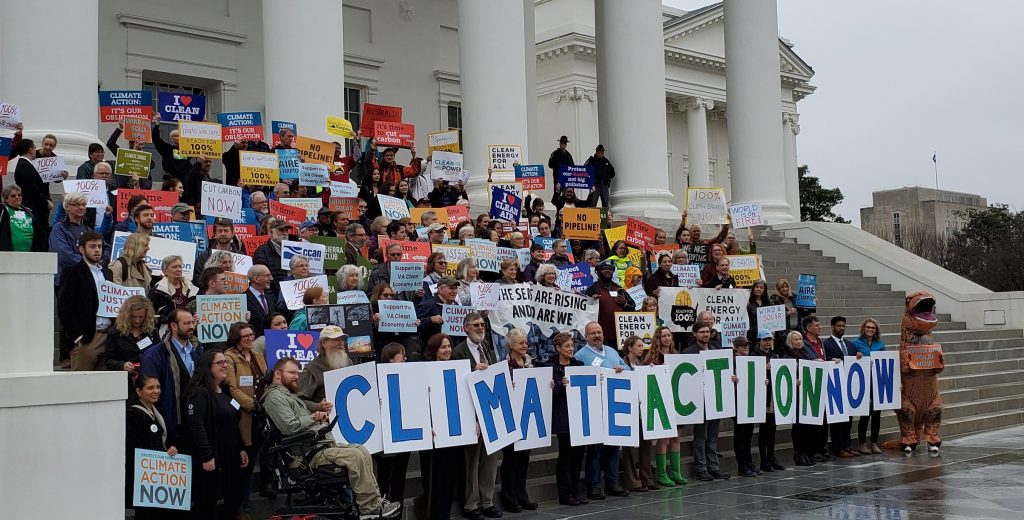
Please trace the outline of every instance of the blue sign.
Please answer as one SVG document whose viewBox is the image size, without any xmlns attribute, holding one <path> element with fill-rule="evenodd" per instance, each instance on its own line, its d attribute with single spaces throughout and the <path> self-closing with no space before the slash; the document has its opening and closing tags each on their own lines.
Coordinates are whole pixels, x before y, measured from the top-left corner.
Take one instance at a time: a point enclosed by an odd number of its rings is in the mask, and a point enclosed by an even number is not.
<svg viewBox="0 0 1024 520">
<path fill-rule="evenodd" d="M 521 182 L 523 186 L 523 190 L 530 191 L 535 190 L 544 189 L 545 175 L 544 165 L 524 165 L 516 164 L 514 167 L 516 181 Z"/>
<path fill-rule="evenodd" d="M 574 292 L 582 293 L 594 283 L 593 277 L 590 264 L 586 262 L 580 262 L 564 267 L 557 268 L 560 273 L 567 273 L 561 276 L 571 276 L 571 285 L 570 289 Z"/>
<path fill-rule="evenodd" d="M 158 108 L 162 121 L 205 121 L 205 105 L 206 101 L 204 96 L 181 93 L 168 93 L 164 92 L 158 94 Z"/>
<path fill-rule="evenodd" d="M 189 223 L 192 235 L 192 240 L 196 245 L 196 252 L 197 256 L 205 253 L 208 247 L 208 242 L 207 229 L 205 223 L 196 221 L 190 221 Z"/>
<path fill-rule="evenodd" d="M 153 224 L 153 232 L 160 237 L 180 241 L 189 242 L 193 241 L 193 235 L 191 226 L 189 222 L 158 222 Z"/>
<path fill-rule="evenodd" d="M 569 188 L 590 190 L 589 189 L 593 188 L 594 182 L 594 166 L 565 165 L 561 165 L 558 174 L 558 182 L 563 190 Z"/>
<path fill-rule="evenodd" d="M 136 448 L 134 455 L 134 477 L 132 497 L 133 506 L 189 511 L 191 499 L 191 477 L 193 476 L 192 459 L 189 455 L 178 454 L 171 456 L 165 452 Z"/>
<path fill-rule="evenodd" d="M 250 207 L 246 208 L 242 208 L 242 214 L 241 218 L 235 218 L 231 221 L 236 224 L 257 224 L 257 220 L 255 214 L 255 210 Z M 206 224 L 212 226 L 218 217 L 210 216 L 205 216 Z"/>
<path fill-rule="evenodd" d="M 299 150 L 295 149 L 277 149 L 276 152 L 278 156 L 279 164 L 279 174 L 280 180 L 298 179 L 300 170 Z"/>
<path fill-rule="evenodd" d="M 297 127 L 296 123 L 292 122 L 280 121 L 272 121 L 271 129 L 272 131 L 272 139 L 275 146 L 279 141 L 279 136 L 280 130 L 285 129 L 290 129 L 297 136 Z"/>
<path fill-rule="evenodd" d="M 263 130 L 261 112 L 226 112 L 217 114 L 217 119 L 222 128 L 222 138 L 225 142 L 234 141 L 259 141 L 263 139 Z"/>
<path fill-rule="evenodd" d="M 810 274 L 799 274 L 797 285 L 797 290 L 795 298 L 795 303 L 796 307 L 811 308 L 816 308 L 816 275 Z"/>
<path fill-rule="evenodd" d="M 279 359 L 290 358 L 296 359 L 303 368 L 316 357 L 317 344 L 319 339 L 319 331 L 281 330 L 265 329 L 266 355 L 268 366 L 273 366 Z"/>
<path fill-rule="evenodd" d="M 490 216 L 495 219 L 518 224 L 520 216 L 522 203 L 522 199 L 516 193 L 504 190 L 497 186 L 492 186 Z"/>
</svg>

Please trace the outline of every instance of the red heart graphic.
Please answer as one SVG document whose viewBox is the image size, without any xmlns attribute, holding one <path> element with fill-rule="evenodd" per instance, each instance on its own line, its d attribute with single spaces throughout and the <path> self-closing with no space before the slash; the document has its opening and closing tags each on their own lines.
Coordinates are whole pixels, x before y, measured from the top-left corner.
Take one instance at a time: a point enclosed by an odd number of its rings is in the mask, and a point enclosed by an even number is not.
<svg viewBox="0 0 1024 520">
<path fill-rule="evenodd" d="M 313 342 L 313 336 L 309 334 L 298 334 L 297 337 L 298 342 L 306 351 L 312 346 Z"/>
<path fill-rule="evenodd" d="M 506 196 L 506 200 L 509 205 L 513 205 L 516 197 L 512 194 L 507 194 Z"/>
<path fill-rule="evenodd" d="M 189 106 L 192 100 L 192 96 L 180 96 L 179 100 L 180 100 L 183 105 L 188 106 Z"/>
</svg>

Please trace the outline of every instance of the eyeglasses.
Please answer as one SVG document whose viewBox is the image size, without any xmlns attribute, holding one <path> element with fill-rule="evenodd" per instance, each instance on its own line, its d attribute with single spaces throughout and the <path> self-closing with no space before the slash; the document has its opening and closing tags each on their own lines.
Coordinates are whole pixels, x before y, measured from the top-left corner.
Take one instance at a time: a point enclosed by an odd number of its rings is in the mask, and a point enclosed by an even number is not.
<svg viewBox="0 0 1024 520">
<path fill-rule="evenodd" d="M 217 361 L 213 361 L 212 363 L 213 365 L 222 366 L 227 366 L 228 362 L 227 360 L 221 360 Z"/>
<path fill-rule="evenodd" d="M 250 333 L 248 334 L 244 334 L 239 337 L 242 339 L 251 339 L 255 338 L 255 334 L 254 333 Z"/>
<path fill-rule="evenodd" d="M 473 328 L 478 327 L 484 327 L 484 323 L 482 322 L 474 322 L 476 323 L 471 323 L 464 325 L 468 328 L 473 327 Z"/>
<path fill-rule="evenodd" d="M 438 260 L 434 262 L 437 265 L 447 265 L 447 262 L 444 260 Z"/>
<path fill-rule="evenodd" d="M 393 298 L 395 297 L 395 293 L 391 292 L 384 292 L 386 293 L 381 293 L 380 297 L 383 298 Z"/>
</svg>

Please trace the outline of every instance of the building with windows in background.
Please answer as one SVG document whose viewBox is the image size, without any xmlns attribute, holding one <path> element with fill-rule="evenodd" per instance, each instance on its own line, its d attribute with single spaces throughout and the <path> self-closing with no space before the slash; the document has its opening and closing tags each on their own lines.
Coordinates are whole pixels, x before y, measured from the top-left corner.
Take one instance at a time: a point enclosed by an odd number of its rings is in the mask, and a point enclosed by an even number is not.
<svg viewBox="0 0 1024 520">
<path fill-rule="evenodd" d="M 988 206 L 986 198 L 976 194 L 963 193 L 919 186 L 911 186 L 872 192 L 872 206 L 860 209 L 861 225 L 862 229 L 899 246 L 903 247 L 909 233 L 926 232 L 947 235 L 962 228 L 967 220 L 966 215 L 969 210 L 983 210 Z"/>
</svg>

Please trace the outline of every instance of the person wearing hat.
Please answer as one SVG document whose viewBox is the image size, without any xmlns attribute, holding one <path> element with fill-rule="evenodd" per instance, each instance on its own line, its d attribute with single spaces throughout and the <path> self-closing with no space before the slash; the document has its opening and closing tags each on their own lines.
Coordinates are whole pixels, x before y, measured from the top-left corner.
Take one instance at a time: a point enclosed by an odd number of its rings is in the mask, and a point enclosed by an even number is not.
<svg viewBox="0 0 1024 520">
<path fill-rule="evenodd" d="M 421 320 L 418 329 L 421 345 L 426 345 L 428 341 L 433 335 L 441 332 L 443 322 L 442 315 L 443 305 L 456 304 L 458 294 L 459 282 L 452 276 L 442 276 L 438 280 L 434 294 L 427 294 L 431 291 L 426 291 L 423 299 L 417 307 L 417 319 Z"/>
<path fill-rule="evenodd" d="M 190 219 L 191 210 L 190 206 L 184 203 L 177 203 L 172 206 L 170 211 L 172 222 L 188 222 Z"/>
<path fill-rule="evenodd" d="M 313 236 L 317 236 L 319 232 L 319 227 L 317 223 L 313 221 L 306 221 L 301 224 L 299 228 L 299 235 L 300 241 L 305 242 L 309 242 L 309 238 Z"/>
<path fill-rule="evenodd" d="M 432 245 L 437 244 L 445 244 L 445 233 L 446 225 L 436 222 L 431 224 L 427 228 L 427 242 Z"/>
<path fill-rule="evenodd" d="M 600 143 L 596 148 L 594 155 L 588 158 L 585 165 L 594 167 L 594 194 L 592 200 L 596 206 L 599 199 L 601 202 L 601 206 L 606 207 L 610 206 L 609 197 L 609 191 L 612 178 L 615 176 L 615 171 L 613 166 L 605 156 L 605 147 Z"/>
<path fill-rule="evenodd" d="M 564 134 L 558 139 L 559 146 L 551 154 L 548 162 L 548 166 L 552 171 L 553 180 L 552 187 L 557 183 L 559 174 L 560 167 L 564 165 L 574 165 L 575 163 L 571 154 L 567 149 L 567 144 L 571 141 Z"/>
<path fill-rule="evenodd" d="M 778 357 L 774 350 L 774 334 L 771 330 L 762 329 L 757 332 L 757 345 L 751 354 L 764 356 L 766 360 L 767 384 L 767 398 L 766 421 L 760 425 L 758 435 L 758 447 L 760 459 L 760 468 L 762 472 L 782 471 L 786 469 L 776 460 L 775 451 L 776 425 L 773 406 L 771 380 L 771 360 Z"/>
<path fill-rule="evenodd" d="M 319 209 L 317 215 L 317 226 L 316 235 L 321 236 L 332 236 L 331 233 L 333 228 L 332 221 L 332 217 L 334 213 L 329 207 L 325 206 Z"/>
<path fill-rule="evenodd" d="M 332 406 L 326 399 L 324 377 L 324 373 L 333 370 L 350 366 L 352 362 L 347 353 L 347 344 L 348 336 L 339 326 L 329 325 L 321 329 L 316 349 L 316 358 L 305 366 L 300 376 L 298 394 L 310 411 L 319 411 L 330 412 Z"/>
<path fill-rule="evenodd" d="M 617 337 L 614 312 L 634 311 L 632 303 L 626 298 L 626 294 L 623 288 L 612 280 L 617 266 L 611 261 L 606 259 L 600 262 L 596 269 L 597 278 L 594 284 L 587 289 L 586 294 L 598 300 L 598 322 L 601 326 L 604 337 L 611 338 Z"/>
</svg>

